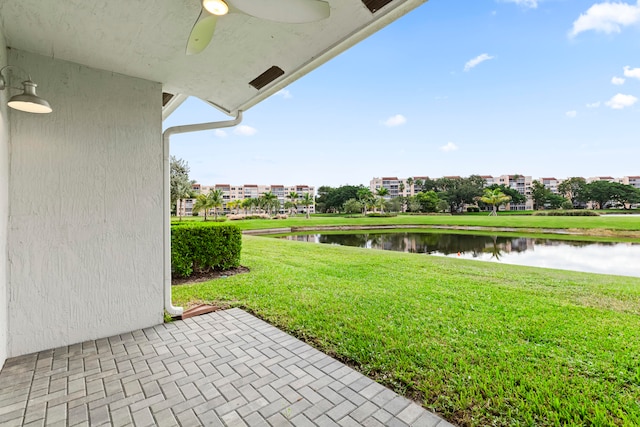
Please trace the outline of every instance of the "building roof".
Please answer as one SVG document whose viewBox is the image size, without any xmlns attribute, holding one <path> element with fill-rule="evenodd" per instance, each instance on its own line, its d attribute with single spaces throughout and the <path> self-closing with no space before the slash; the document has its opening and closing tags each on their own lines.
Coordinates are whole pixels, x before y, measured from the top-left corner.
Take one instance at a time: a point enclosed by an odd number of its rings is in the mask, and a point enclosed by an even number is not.
<svg viewBox="0 0 640 427">
<path fill-rule="evenodd" d="M 237 11 L 219 18 L 212 41 L 200 54 L 186 56 L 187 39 L 201 11 L 201 0 L 112 0 L 99 2 L 72 0 L 1 0 L 0 9 L 6 41 L 9 47 L 73 62 L 100 69 L 161 83 L 166 94 L 162 102 L 168 102 L 169 94 L 196 96 L 211 103 L 222 111 L 231 114 L 249 108 L 428 0 L 327 0 L 330 6 L 330 16 L 320 21 L 302 24 L 283 24 L 253 17 Z M 257 88 L 249 84 L 260 76 L 264 79 Z M 46 99 L 46 87 L 40 91 Z M 286 9 L 275 14 L 287 14 Z M 226 0 L 233 6 L 233 0 Z"/>
</svg>

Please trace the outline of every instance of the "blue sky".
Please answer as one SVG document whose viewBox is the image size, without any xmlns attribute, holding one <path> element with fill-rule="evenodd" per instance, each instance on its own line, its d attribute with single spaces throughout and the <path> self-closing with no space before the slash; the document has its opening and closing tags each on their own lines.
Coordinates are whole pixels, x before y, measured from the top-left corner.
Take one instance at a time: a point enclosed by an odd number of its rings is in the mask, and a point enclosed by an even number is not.
<svg viewBox="0 0 640 427">
<path fill-rule="evenodd" d="M 171 154 L 190 163 L 192 178 L 203 184 L 298 184 L 321 185 L 366 184 L 375 176 L 497 175 L 515 173 L 543 177 L 640 175 L 640 0 L 612 2 L 571 0 L 432 0 L 246 112 L 241 127 L 176 136 L 172 140 Z M 227 118 L 223 114 L 192 97 L 164 122 L 164 127 Z"/>
</svg>

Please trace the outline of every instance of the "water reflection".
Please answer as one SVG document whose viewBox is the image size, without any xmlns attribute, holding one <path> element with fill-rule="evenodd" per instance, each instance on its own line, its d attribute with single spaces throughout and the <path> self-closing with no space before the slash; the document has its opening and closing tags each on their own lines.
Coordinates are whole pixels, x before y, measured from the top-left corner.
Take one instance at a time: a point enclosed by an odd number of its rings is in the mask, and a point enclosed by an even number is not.
<svg viewBox="0 0 640 427">
<path fill-rule="evenodd" d="M 513 237 L 460 234 L 432 233 L 398 232 L 393 233 L 323 234 L 312 234 L 287 236 L 286 239 L 299 241 L 416 253 L 499 262 L 511 264 L 599 273 L 635 276 L 640 277 L 640 244 L 624 243 L 601 243 L 522 237 Z"/>
</svg>

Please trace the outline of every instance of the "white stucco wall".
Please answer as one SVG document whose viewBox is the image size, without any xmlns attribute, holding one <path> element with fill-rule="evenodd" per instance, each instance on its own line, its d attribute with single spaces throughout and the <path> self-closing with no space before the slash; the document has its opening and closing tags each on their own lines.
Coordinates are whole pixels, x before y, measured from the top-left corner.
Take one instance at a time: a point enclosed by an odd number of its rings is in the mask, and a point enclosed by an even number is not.
<svg viewBox="0 0 640 427">
<path fill-rule="evenodd" d="M 8 324 L 7 287 L 8 274 L 7 265 L 8 212 L 9 210 L 8 200 L 9 158 L 9 141 L 8 118 L 6 102 L 6 90 L 0 93 L 0 368 L 2 368 L 7 355 L 7 334 Z M 2 28 L 2 24 L 0 19 L 0 69 L 6 65 L 6 46 Z"/>
<path fill-rule="evenodd" d="M 72 63 L 9 49 L 9 63 L 19 65 L 27 70 L 38 85 L 38 94 L 49 101 L 55 112 L 46 116 L 10 111 L 10 165 L 8 257 L 9 261 L 8 350 L 9 357 L 120 333 L 161 323 L 163 312 L 163 259 L 161 103 L 161 84 L 88 68 Z"/>
</svg>

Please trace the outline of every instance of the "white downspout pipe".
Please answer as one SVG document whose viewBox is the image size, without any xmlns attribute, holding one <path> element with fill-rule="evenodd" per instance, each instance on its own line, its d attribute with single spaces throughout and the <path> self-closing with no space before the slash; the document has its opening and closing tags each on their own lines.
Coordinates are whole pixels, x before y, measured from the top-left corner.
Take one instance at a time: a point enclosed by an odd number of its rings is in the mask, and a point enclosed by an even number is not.
<svg viewBox="0 0 640 427">
<path fill-rule="evenodd" d="M 171 297 L 172 293 L 171 288 L 171 234 L 170 203 L 170 139 L 172 135 L 184 133 L 203 131 L 236 126 L 242 121 L 242 111 L 238 111 L 234 119 L 226 121 L 221 121 L 170 127 L 163 132 L 163 151 L 164 163 L 163 167 L 164 179 L 163 211 L 164 227 L 163 237 L 164 255 L 164 303 L 165 309 L 171 317 L 176 317 L 181 316 L 183 312 L 183 308 L 173 306 Z"/>
</svg>

